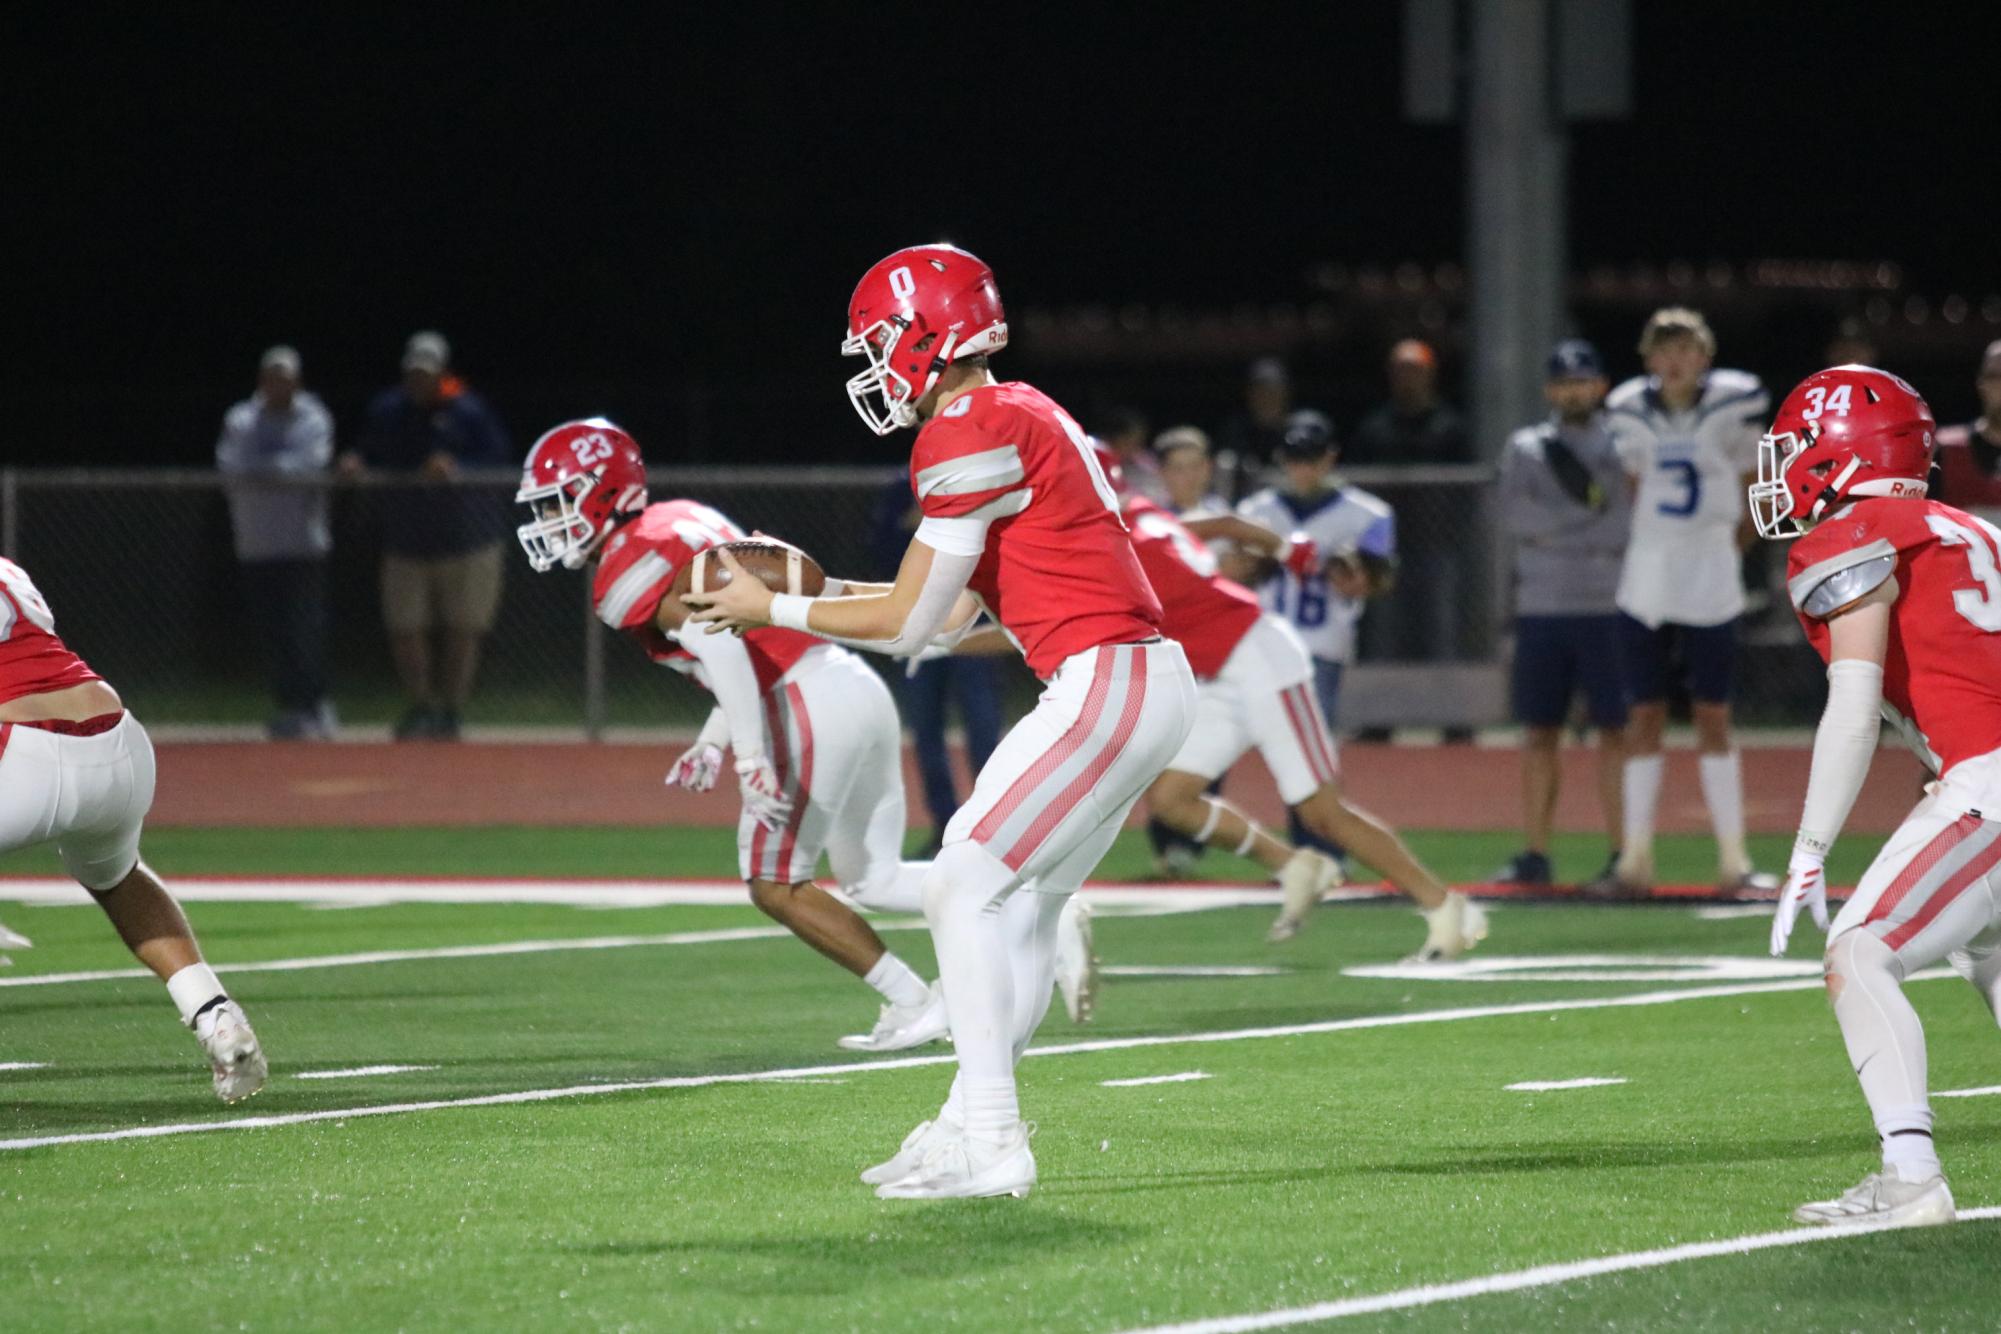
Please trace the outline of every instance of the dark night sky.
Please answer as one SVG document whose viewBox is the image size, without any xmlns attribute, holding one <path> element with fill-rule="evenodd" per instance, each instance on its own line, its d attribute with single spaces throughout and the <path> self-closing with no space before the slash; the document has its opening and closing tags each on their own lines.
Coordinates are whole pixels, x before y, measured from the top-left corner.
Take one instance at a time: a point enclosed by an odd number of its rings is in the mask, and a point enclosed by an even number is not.
<svg viewBox="0 0 2001 1334">
<path fill-rule="evenodd" d="M 539 19 L 488 19 L 472 12 L 302 19 L 274 9 L 109 15 L 75 6 L 10 6 L 0 23 L 8 246 L 0 460 L 200 460 L 265 343 L 294 341 L 345 423 L 368 388 L 391 379 L 403 335 L 422 325 L 446 330 L 468 375 L 496 399 L 525 445 L 543 413 L 606 409 L 655 426 L 650 453 L 685 411 L 689 383 L 707 384 L 718 429 L 760 458 L 862 456 L 877 448 L 847 412 L 836 351 L 848 289 L 865 266 L 896 245 L 948 235 L 994 263 L 1011 306 L 1166 299 L 1196 306 L 1300 297 L 1313 262 L 1457 258 L 1462 229 L 1459 132 L 1400 121 L 1395 4 L 1233 5 L 1177 22 L 1164 7 L 1110 6 L 1030 24 L 1022 8 L 909 10 L 658 7 L 645 25 L 570 8 Z M 2001 253 L 1979 181 L 1993 182 L 1994 100 L 1962 10 L 1907 5 L 1891 25 L 1879 7 L 1640 2 L 1636 117 L 1577 129 L 1572 152 L 1574 261 L 1767 256 L 1896 258 L 1917 291 L 2001 292 Z"/>
</svg>

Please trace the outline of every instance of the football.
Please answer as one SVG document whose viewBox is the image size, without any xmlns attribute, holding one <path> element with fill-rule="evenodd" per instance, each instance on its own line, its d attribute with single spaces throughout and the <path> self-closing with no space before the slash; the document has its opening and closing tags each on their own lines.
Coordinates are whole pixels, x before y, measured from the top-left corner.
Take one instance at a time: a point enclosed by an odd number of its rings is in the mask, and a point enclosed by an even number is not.
<svg viewBox="0 0 2001 1334">
<path fill-rule="evenodd" d="M 677 576 L 674 594 L 711 592 L 726 585 L 734 576 L 715 553 L 725 549 L 747 571 L 757 577 L 772 592 L 817 597 L 825 588 L 825 575 L 818 563 L 801 549 L 773 538 L 757 537 L 702 550 Z"/>
</svg>

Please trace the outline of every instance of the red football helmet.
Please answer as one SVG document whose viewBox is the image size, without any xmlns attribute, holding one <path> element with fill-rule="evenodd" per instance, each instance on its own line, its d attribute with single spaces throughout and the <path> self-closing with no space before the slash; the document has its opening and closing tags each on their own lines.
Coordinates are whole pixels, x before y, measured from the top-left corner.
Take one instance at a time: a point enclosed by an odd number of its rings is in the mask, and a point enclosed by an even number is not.
<svg viewBox="0 0 2001 1334">
<path fill-rule="evenodd" d="M 1128 491 L 1121 461 L 1118 453 L 1094 436 L 1089 438 L 1091 447 L 1099 468 L 1115 494 L 1123 499 Z"/>
<path fill-rule="evenodd" d="M 564 423 L 543 434 L 529 451 L 516 501 L 531 508 L 531 521 L 519 526 L 516 533 L 534 569 L 543 573 L 559 563 L 570 569 L 582 568 L 618 516 L 643 510 L 648 500 L 645 466 L 638 445 L 628 434 L 603 417 Z"/>
<path fill-rule="evenodd" d="M 1905 380 L 1884 371 L 1861 365 L 1844 365 L 1820 371 L 1804 380 L 1788 395 L 1759 445 L 1758 481 L 1749 488 L 1749 501 L 1759 534 L 1769 539 L 1795 536 L 1848 498 L 1872 496 L 1924 497 L 1933 454 L 1935 421 L 1926 401 Z"/>
<path fill-rule="evenodd" d="M 848 396 L 865 422 L 879 436 L 917 423 L 915 405 L 930 391 L 943 369 L 959 358 L 998 351 L 1008 343 L 1006 317 L 989 267 L 972 254 L 951 245 L 937 244 L 901 249 L 875 264 L 863 277 L 851 298 L 843 356 L 864 355 L 870 364 L 847 382 Z"/>
</svg>

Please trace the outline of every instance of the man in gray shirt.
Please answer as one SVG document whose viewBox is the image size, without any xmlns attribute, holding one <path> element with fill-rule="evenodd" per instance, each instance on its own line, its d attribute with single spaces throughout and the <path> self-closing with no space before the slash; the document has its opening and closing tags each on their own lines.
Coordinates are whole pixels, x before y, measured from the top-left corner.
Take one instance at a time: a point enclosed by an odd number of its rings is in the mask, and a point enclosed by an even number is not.
<svg viewBox="0 0 2001 1334">
<path fill-rule="evenodd" d="M 260 362 L 257 392 L 228 409 L 216 448 L 217 467 L 224 476 L 236 552 L 241 566 L 246 606 L 264 647 L 276 708 L 268 729 L 274 739 L 327 738 L 336 722 L 327 695 L 327 559 L 331 546 L 325 476 L 333 455 L 333 422 L 321 400 L 301 388 L 299 354 L 283 345 L 267 349 Z"/>
<path fill-rule="evenodd" d="M 1573 338 L 1558 345 L 1549 358 L 1545 392 L 1553 413 L 1544 423 L 1515 431 L 1501 460 L 1500 493 L 1502 524 L 1515 545 L 1516 650 L 1512 685 L 1516 717 L 1526 728 L 1523 761 L 1526 846 L 1496 878 L 1516 883 L 1549 884 L 1554 879 L 1548 850 L 1559 783 L 1561 734 L 1575 695 L 1581 693 L 1599 737 L 1598 793 L 1613 853 L 1598 880 L 1606 880 L 1618 855 L 1627 700 L 1621 673 L 1616 595 L 1630 520 L 1630 488 L 1601 410 L 1609 385 L 1593 345 Z"/>
</svg>

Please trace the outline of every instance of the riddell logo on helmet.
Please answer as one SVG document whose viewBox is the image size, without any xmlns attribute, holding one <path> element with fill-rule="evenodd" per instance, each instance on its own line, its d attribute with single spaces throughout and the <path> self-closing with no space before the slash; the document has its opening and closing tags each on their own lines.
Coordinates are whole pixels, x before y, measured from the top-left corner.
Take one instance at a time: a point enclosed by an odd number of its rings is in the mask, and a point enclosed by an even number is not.
<svg viewBox="0 0 2001 1334">
<path fill-rule="evenodd" d="M 1896 480 L 1891 483 L 1891 489 L 1887 492 L 1888 496 L 1894 498 L 1916 497 L 1923 496 L 1926 492 L 1927 488 L 1924 482 Z"/>
</svg>

